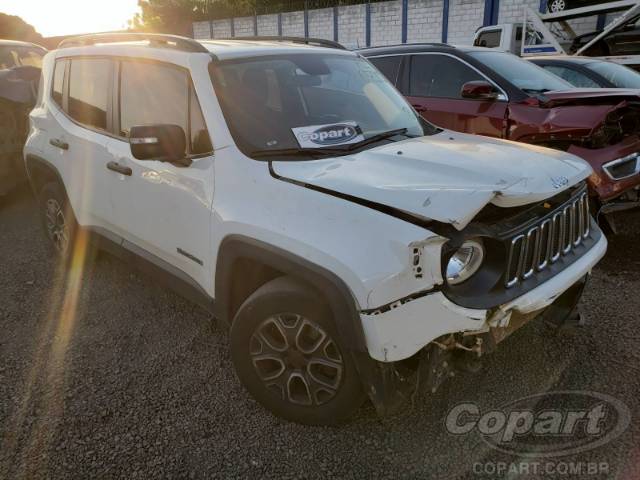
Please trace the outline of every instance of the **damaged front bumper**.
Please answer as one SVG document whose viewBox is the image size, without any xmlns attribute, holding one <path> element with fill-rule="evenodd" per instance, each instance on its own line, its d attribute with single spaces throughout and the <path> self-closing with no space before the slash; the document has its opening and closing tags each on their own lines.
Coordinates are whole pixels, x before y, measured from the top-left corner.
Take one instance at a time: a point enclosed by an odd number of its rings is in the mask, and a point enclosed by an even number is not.
<svg viewBox="0 0 640 480">
<path fill-rule="evenodd" d="M 547 281 L 516 299 L 492 309 L 479 310 L 460 307 L 452 302 L 441 292 L 435 292 L 402 304 L 383 313 L 360 314 L 370 357 L 382 362 L 393 362 L 407 358 L 415 354 L 430 342 L 448 333 L 472 331 L 481 331 L 495 325 L 508 325 L 510 317 L 513 313 L 526 314 L 540 311 L 551 304 L 563 293 L 587 274 L 605 254 L 607 246 L 607 239 L 602 235 L 597 243 L 577 261 Z"/>
<path fill-rule="evenodd" d="M 361 314 L 370 361 L 367 371 L 362 371 L 364 384 L 379 414 L 383 415 L 393 412 L 411 397 L 421 391 L 434 391 L 443 380 L 454 373 L 456 354 L 471 353 L 474 358 L 489 352 L 502 340 L 529 321 L 542 314 L 554 323 L 562 322 L 572 311 L 580 298 L 583 285 L 591 270 L 605 254 L 607 247 L 607 239 L 602 235 L 589 251 L 567 268 L 547 281 L 521 296 L 495 308 L 482 310 L 463 308 L 453 303 L 441 292 L 435 292 L 409 301 L 383 312 Z"/>
<path fill-rule="evenodd" d="M 638 206 L 638 190 L 640 190 L 640 137 L 632 136 L 624 139 L 621 143 L 597 149 L 586 148 L 573 145 L 567 151 L 586 160 L 592 167 L 594 171 L 588 179 L 588 183 L 592 193 L 596 195 L 599 201 L 605 208 L 617 211 Z"/>
</svg>

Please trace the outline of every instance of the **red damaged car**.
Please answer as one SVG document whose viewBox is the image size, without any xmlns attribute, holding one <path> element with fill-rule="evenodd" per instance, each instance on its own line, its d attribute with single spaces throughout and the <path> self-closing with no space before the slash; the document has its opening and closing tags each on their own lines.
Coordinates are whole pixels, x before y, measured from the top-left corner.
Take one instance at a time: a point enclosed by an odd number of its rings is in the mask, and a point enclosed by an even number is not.
<svg viewBox="0 0 640 480">
<path fill-rule="evenodd" d="M 588 160 L 594 171 L 589 180 L 592 196 L 601 214 L 606 215 L 610 225 L 615 229 L 611 216 L 613 212 L 640 205 L 640 91 L 617 89 L 578 89 L 539 67 L 509 53 L 477 47 L 456 47 L 440 44 L 420 44 L 373 48 L 360 51 L 390 79 L 423 117 L 438 126 L 449 129 L 511 140 L 567 151 Z"/>
</svg>

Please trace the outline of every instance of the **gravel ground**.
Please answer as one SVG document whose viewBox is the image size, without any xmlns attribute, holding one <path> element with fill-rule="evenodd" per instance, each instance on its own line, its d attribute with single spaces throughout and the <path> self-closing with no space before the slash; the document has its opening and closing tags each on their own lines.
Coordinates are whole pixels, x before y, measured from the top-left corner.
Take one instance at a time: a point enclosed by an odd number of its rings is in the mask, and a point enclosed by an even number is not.
<svg viewBox="0 0 640 480">
<path fill-rule="evenodd" d="M 596 270 L 581 305 L 591 321 L 579 336 L 549 336 L 536 321 L 519 331 L 486 360 L 480 373 L 458 375 L 430 399 L 408 408 L 396 418 L 378 419 L 372 407 L 366 404 L 348 424 L 332 428 L 313 428 L 287 423 L 271 416 L 247 395 L 233 374 L 225 332 L 205 313 L 104 253 L 84 272 L 79 293 L 61 306 L 65 283 L 45 245 L 30 195 L 24 192 L 0 201 L 0 478 L 212 478 L 460 478 L 495 477 L 491 472 L 481 475 L 474 465 L 523 460 L 489 448 L 476 433 L 456 437 L 446 432 L 443 420 L 452 405 L 473 400 L 483 408 L 499 406 L 526 395 L 559 390 L 584 390 L 606 393 L 625 403 L 631 411 L 632 423 L 620 437 L 594 450 L 553 461 L 600 462 L 608 467 L 590 478 L 640 479 L 639 427 L 635 417 L 640 413 L 638 333 L 640 250 L 638 241 L 640 214 L 625 216 L 622 233 L 611 241 L 608 257 Z M 541 475 L 523 475 L 517 478 L 537 478 Z"/>
</svg>

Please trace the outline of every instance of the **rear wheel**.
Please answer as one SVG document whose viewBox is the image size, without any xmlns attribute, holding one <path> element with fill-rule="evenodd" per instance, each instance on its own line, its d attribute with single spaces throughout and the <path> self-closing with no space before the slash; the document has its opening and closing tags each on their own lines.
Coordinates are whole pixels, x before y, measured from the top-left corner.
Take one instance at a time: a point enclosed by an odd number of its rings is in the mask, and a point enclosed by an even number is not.
<svg viewBox="0 0 640 480">
<path fill-rule="evenodd" d="M 77 231 L 77 224 L 66 195 L 58 182 L 52 182 L 45 185 L 41 190 L 39 195 L 40 213 L 42 223 L 50 245 L 57 256 L 64 259 L 68 258 L 73 249 Z"/>
<path fill-rule="evenodd" d="M 334 326 L 331 311 L 313 290 L 290 277 L 280 277 L 262 286 L 247 299 L 240 308 L 234 320 L 231 330 L 231 352 L 236 371 L 241 381 L 256 400 L 276 415 L 291 421 L 307 424 L 330 424 L 339 422 L 352 414 L 361 404 L 364 398 L 354 362 L 341 343 Z"/>
</svg>

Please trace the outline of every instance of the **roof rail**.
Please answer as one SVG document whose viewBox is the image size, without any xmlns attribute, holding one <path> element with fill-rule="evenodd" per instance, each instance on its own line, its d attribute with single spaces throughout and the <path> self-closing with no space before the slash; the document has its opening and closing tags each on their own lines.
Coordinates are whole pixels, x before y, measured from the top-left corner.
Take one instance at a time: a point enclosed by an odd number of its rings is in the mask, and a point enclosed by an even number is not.
<svg viewBox="0 0 640 480">
<path fill-rule="evenodd" d="M 223 40 L 256 41 L 279 41 L 284 42 L 299 43 L 337 49 L 346 50 L 346 47 L 337 42 L 331 40 L 309 37 L 279 36 L 240 36 L 242 37 L 220 38 L 209 39 L 212 40 Z"/>
<path fill-rule="evenodd" d="M 362 47 L 354 50 L 356 51 L 373 50 L 381 50 L 389 48 L 403 47 L 407 47 L 407 48 L 423 46 L 428 47 L 448 47 L 453 49 L 457 48 L 455 46 L 447 43 L 433 42 L 416 42 L 414 43 L 405 43 L 384 45 L 378 46 Z"/>
<path fill-rule="evenodd" d="M 59 49 L 64 48 L 93 45 L 100 43 L 116 43 L 125 42 L 148 41 L 151 46 L 165 48 L 169 48 L 189 52 L 210 53 L 202 44 L 190 38 L 173 35 L 142 33 L 102 33 L 100 34 L 92 34 L 69 38 L 62 41 L 58 46 Z"/>
</svg>

